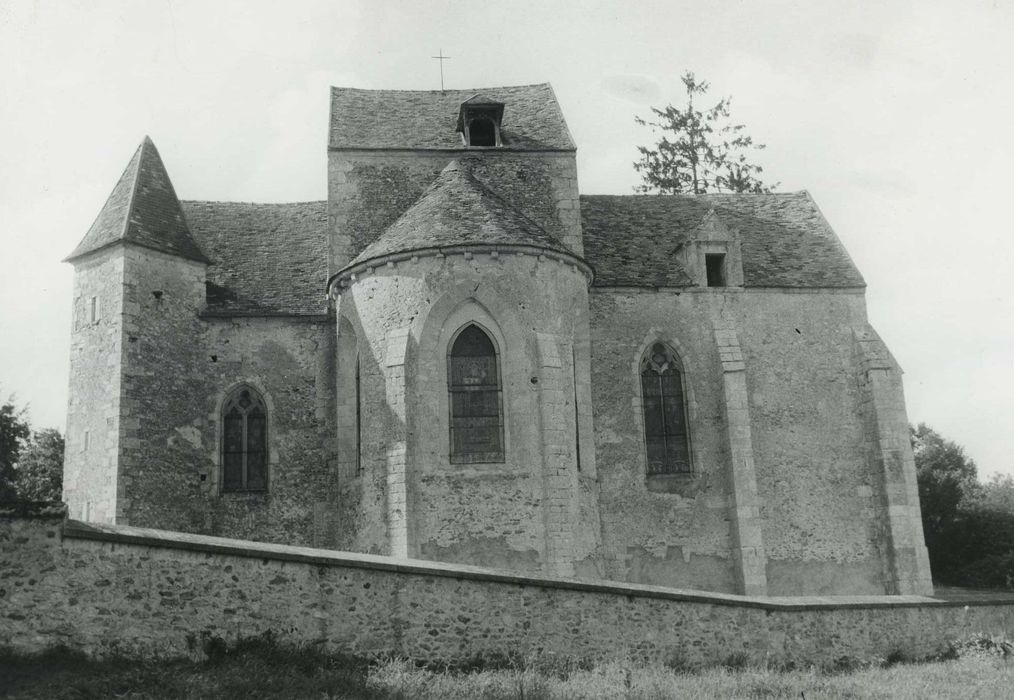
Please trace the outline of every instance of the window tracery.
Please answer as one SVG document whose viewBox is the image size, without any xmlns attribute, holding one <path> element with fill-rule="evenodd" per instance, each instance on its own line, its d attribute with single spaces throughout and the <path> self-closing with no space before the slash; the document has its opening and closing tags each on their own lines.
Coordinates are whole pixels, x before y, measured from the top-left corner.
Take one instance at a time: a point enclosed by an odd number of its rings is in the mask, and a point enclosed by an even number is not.
<svg viewBox="0 0 1014 700">
<path fill-rule="evenodd" d="M 223 428 L 222 461 L 223 472 L 222 485 L 223 492 L 244 491 L 263 491 L 267 489 L 267 410 L 262 397 L 250 387 L 242 386 L 235 390 L 225 402 L 222 413 Z"/>
<path fill-rule="evenodd" d="M 683 380 L 677 356 L 672 349 L 660 342 L 656 342 L 645 352 L 640 365 L 643 419 L 644 423 L 648 476 L 691 473 L 691 462 Z"/>
<path fill-rule="evenodd" d="M 450 423 L 450 462 L 455 463 L 487 463 L 504 461 L 503 432 L 503 418 L 499 364 L 495 348 L 489 336 L 475 324 L 470 324 L 461 331 L 453 341 L 448 356 L 448 380 Z"/>
</svg>

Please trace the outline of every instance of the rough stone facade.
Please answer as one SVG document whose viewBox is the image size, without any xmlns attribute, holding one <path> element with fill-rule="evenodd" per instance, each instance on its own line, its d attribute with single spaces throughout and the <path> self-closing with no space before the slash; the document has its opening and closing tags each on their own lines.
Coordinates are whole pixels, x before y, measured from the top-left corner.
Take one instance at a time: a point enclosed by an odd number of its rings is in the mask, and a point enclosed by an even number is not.
<svg viewBox="0 0 1014 700">
<path fill-rule="evenodd" d="M 145 140 L 71 260 L 76 266 L 65 498 L 75 519 L 499 568 L 530 575 L 606 580 L 758 595 L 931 593 L 899 368 L 867 322 L 862 278 L 808 194 L 641 197 L 579 196 L 574 143 L 548 85 L 443 93 L 333 89 L 328 159 L 328 201 L 276 205 L 179 201 L 153 143 Z M 494 347 L 502 456 L 462 462 L 451 454 L 450 348 L 457 333 L 474 324 Z M 649 470 L 646 430 L 654 410 L 642 394 L 642 359 L 659 342 L 676 358 L 687 459 L 678 469 Z M 241 387 L 255 393 L 265 405 L 267 488 L 225 489 L 226 403 Z M 496 118 L 495 143 L 472 145 L 466 123 Z M 250 441 L 240 453 L 260 454 Z"/>
<path fill-rule="evenodd" d="M 1014 602 L 953 603 L 917 596 L 855 596 L 839 598 L 764 598 L 682 591 L 643 585 L 532 577 L 459 565 L 256 543 L 111 525 L 94 525 L 62 520 L 62 513 L 0 513 L 0 639 L 11 648 L 31 653 L 61 644 L 99 656 L 114 654 L 181 656 L 197 653 L 204 637 L 231 640 L 272 632 L 282 643 L 311 645 L 330 651 L 366 656 L 394 656 L 433 662 L 465 662 L 479 656 L 549 653 L 560 659 L 715 665 L 734 656 L 755 664 L 832 665 L 867 661 L 900 653 L 917 658 L 947 650 L 948 643 L 973 633 L 1004 634 L 1014 625 Z"/>
</svg>

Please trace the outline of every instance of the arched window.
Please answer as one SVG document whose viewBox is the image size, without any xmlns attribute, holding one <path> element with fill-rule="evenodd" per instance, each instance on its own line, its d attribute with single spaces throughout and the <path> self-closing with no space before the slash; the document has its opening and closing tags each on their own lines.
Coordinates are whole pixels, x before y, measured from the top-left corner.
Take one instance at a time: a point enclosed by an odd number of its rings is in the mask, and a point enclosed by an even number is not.
<svg viewBox="0 0 1014 700">
<path fill-rule="evenodd" d="M 475 117 L 469 123 L 469 146 L 491 147 L 496 146 L 496 137 L 494 124 L 490 119 L 482 117 Z"/>
<path fill-rule="evenodd" d="M 256 391 L 247 386 L 241 386 L 232 393 L 223 406 L 223 453 L 222 458 L 223 472 L 222 491 L 264 491 L 267 487 L 267 454 L 266 425 L 267 413 L 263 399 Z"/>
<path fill-rule="evenodd" d="M 643 417 L 644 421 L 648 475 L 690 473 L 691 467 L 688 430 L 682 378 L 675 353 L 661 342 L 652 345 L 642 358 L 640 366 Z"/>
<path fill-rule="evenodd" d="M 456 463 L 504 462 L 503 433 L 503 417 L 501 403 L 500 375 L 495 347 L 487 334 L 476 325 L 470 324 L 462 330 L 452 342 L 448 358 L 448 381 L 450 416 L 450 462 Z"/>
</svg>

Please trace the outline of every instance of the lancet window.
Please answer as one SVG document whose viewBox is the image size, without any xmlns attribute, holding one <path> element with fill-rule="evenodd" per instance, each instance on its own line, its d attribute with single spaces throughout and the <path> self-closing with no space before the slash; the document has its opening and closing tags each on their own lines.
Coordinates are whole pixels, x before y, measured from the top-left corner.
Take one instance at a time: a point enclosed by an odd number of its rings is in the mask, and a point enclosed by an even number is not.
<svg viewBox="0 0 1014 700">
<path fill-rule="evenodd" d="M 450 420 L 450 462 L 455 463 L 491 463 L 504 462 L 503 418 L 500 369 L 495 347 L 489 336 L 474 323 L 461 330 L 453 341 L 448 356 L 448 381 Z"/>
<path fill-rule="evenodd" d="M 267 489 L 267 410 L 262 397 L 250 387 L 242 386 L 233 392 L 223 406 L 223 449 L 222 462 L 223 468 L 222 491 L 263 491 Z"/>
<path fill-rule="evenodd" d="M 652 345 L 645 353 L 640 364 L 642 400 L 647 462 L 647 472 L 648 476 L 687 473 L 691 473 L 691 461 L 689 445 L 689 433 L 682 373 L 675 353 L 668 346 L 659 342 Z"/>
</svg>

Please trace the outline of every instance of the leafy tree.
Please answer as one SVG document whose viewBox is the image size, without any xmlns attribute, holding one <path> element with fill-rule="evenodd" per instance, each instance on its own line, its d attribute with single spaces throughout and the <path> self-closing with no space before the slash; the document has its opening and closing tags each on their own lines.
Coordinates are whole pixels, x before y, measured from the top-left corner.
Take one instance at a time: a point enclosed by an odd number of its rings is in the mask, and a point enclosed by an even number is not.
<svg viewBox="0 0 1014 700">
<path fill-rule="evenodd" d="M 19 409 L 14 405 L 13 397 L 9 397 L 0 408 L 0 500 L 14 500 L 17 496 L 15 483 L 16 475 L 16 467 L 24 441 L 29 437 L 30 433 L 29 425 L 25 417 L 26 409 Z"/>
<path fill-rule="evenodd" d="M 982 485 L 978 502 L 981 507 L 988 510 L 1008 512 L 1014 514 L 1014 476 L 1003 474 L 994 474 L 987 483 Z"/>
<path fill-rule="evenodd" d="M 661 132 L 661 138 L 653 148 L 637 147 L 642 157 L 634 163 L 635 170 L 641 173 L 644 183 L 634 189 L 639 192 L 663 194 L 721 192 L 769 193 L 778 184 L 768 187 L 759 178 L 763 168 L 748 161 L 748 152 L 765 148 L 744 133 L 745 125 L 729 123 L 731 98 L 723 98 L 713 106 L 702 111 L 694 105 L 695 97 L 703 97 L 709 89 L 709 83 L 699 80 L 689 70 L 681 78 L 687 93 L 687 106 L 679 109 L 670 104 L 663 109 L 651 108 L 655 121 L 648 121 L 635 116 L 637 124 L 650 127 L 654 133 Z"/>
<path fill-rule="evenodd" d="M 59 501 L 62 497 L 62 483 L 65 440 L 57 429 L 44 429 L 35 432 L 22 451 L 17 467 L 17 489 L 18 497 L 24 500 L 41 501 Z"/>
<path fill-rule="evenodd" d="M 928 546 L 953 524 L 959 512 L 959 506 L 972 502 L 979 495 L 978 473 L 974 461 L 965 456 L 963 448 L 944 438 L 925 424 L 920 423 L 917 428 L 910 428 L 915 461 L 924 530 Z"/>
</svg>

